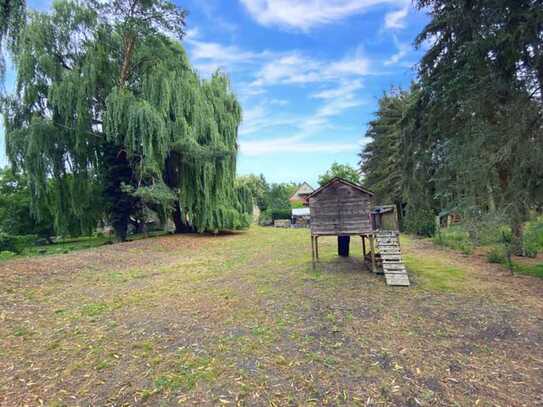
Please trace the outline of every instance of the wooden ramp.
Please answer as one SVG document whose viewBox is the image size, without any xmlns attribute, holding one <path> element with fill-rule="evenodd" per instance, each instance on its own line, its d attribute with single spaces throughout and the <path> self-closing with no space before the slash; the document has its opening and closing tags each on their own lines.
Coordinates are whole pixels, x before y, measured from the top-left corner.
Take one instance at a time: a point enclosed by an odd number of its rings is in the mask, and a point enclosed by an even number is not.
<svg viewBox="0 0 543 407">
<path fill-rule="evenodd" d="M 381 257 L 383 270 L 387 285 L 398 286 L 409 286 L 410 284 L 405 266 L 402 260 L 399 241 L 399 236 L 398 232 L 392 231 L 378 231 L 376 234 L 376 245 Z"/>
</svg>

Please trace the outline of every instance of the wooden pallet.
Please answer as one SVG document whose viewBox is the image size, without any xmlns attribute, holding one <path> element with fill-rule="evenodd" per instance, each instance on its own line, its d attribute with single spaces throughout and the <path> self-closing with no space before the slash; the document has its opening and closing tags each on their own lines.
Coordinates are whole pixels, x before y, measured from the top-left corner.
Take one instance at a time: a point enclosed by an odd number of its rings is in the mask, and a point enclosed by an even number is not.
<svg viewBox="0 0 543 407">
<path fill-rule="evenodd" d="M 409 286 L 410 284 L 406 269 L 402 259 L 399 241 L 397 232 L 391 231 L 381 231 L 376 233 L 376 246 L 379 251 L 383 271 L 387 285 L 398 286 Z"/>
</svg>

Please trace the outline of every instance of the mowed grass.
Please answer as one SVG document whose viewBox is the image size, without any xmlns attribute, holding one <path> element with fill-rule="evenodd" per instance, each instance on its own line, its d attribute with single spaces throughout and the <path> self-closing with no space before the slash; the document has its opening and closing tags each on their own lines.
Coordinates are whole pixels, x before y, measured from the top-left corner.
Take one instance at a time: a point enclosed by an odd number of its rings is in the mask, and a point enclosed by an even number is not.
<svg viewBox="0 0 543 407">
<path fill-rule="evenodd" d="M 540 278 L 543 278 L 543 263 L 535 264 L 524 264 L 519 262 L 515 262 L 513 266 L 513 268 L 514 272 L 532 276 Z"/>
<path fill-rule="evenodd" d="M 65 238 L 53 243 L 27 246 L 23 248 L 20 254 L 11 253 L 5 256 L 0 256 L 0 262 L 15 258 L 65 254 L 76 251 L 100 247 L 106 245 L 113 244 L 114 238 L 110 236 L 100 235 L 94 236 L 85 236 L 73 238 Z M 128 236 L 130 241 L 134 241 L 150 237 L 154 237 L 163 235 L 167 232 L 161 231 L 153 231 L 146 234 L 136 234 Z"/>
<path fill-rule="evenodd" d="M 383 277 L 370 273 L 360 259 L 360 242 L 352 238 L 350 259 L 337 258 L 335 238 L 321 239 L 321 262 L 312 269 L 308 231 L 253 227 L 249 231 L 215 236 L 164 236 L 65 254 L 9 261 L 0 264 L 0 405 L 346 405 L 494 405 L 533 404 L 542 387 L 543 352 L 540 345 L 543 329 L 540 280 L 504 280 L 497 285 L 447 256 L 428 255 L 407 238 L 402 243 L 413 286 L 409 288 L 386 287 Z M 467 288 L 477 285 L 477 294 Z"/>
<path fill-rule="evenodd" d="M 413 254 L 408 250 L 404 252 L 403 259 L 410 272 L 415 275 L 420 286 L 431 290 L 452 291 L 458 291 L 465 287 L 465 283 L 466 277 L 464 269 L 451 263 L 448 256 L 439 257 L 433 256 L 424 256 Z M 413 242 L 411 237 L 403 235 L 401 238 L 402 245 L 409 247 Z"/>
</svg>

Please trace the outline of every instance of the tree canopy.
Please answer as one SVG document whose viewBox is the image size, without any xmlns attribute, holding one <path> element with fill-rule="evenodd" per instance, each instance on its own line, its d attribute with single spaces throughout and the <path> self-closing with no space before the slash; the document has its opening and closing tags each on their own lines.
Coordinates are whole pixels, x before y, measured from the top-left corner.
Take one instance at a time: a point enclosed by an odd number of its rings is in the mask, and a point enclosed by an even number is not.
<svg viewBox="0 0 543 407">
<path fill-rule="evenodd" d="M 346 164 L 341 164 L 334 162 L 331 166 L 325 173 L 320 175 L 318 181 L 321 186 L 327 183 L 335 177 L 339 177 L 354 183 L 356 184 L 360 184 L 361 178 L 358 170 Z"/>
<path fill-rule="evenodd" d="M 54 216 L 56 229 L 61 232 L 87 233 L 103 215 L 110 220 L 120 239 L 125 239 L 129 222 L 149 208 L 166 218 L 172 216 L 178 230 L 216 231 L 248 226 L 250 199 L 247 188 L 234 186 L 237 149 L 237 131 L 241 118 L 241 109 L 224 74 L 217 71 L 209 80 L 199 79 L 178 40 L 182 38 L 186 12 L 169 1 L 161 0 L 116 1 L 109 3 L 86 1 L 77 3 L 63 0 L 54 2 L 51 13 L 30 12 L 14 59 L 17 70 L 17 93 L 5 100 L 7 153 L 13 165 L 28 174 L 35 212 L 40 216 L 40 203 L 47 200 Z M 80 220 L 75 228 L 74 219 Z"/>
<path fill-rule="evenodd" d="M 467 214 L 478 216 L 498 209 L 508 217 L 517 243 L 522 241 L 522 227 L 530 209 L 541 205 L 543 194 L 543 101 L 542 97 L 543 69 L 543 7 L 540 1 L 467 1 L 421 0 L 417 6 L 429 11 L 431 19 L 417 39 L 417 45 L 430 44 L 421 61 L 417 83 L 408 91 L 391 92 L 381 99 L 376 119 L 371 122 L 367 135 L 371 140 L 362 153 L 362 168 L 367 177 L 368 186 L 376 191 L 379 197 L 401 203 L 408 208 L 406 222 L 417 231 L 430 230 L 433 216 L 441 209 L 460 208 Z"/>
</svg>

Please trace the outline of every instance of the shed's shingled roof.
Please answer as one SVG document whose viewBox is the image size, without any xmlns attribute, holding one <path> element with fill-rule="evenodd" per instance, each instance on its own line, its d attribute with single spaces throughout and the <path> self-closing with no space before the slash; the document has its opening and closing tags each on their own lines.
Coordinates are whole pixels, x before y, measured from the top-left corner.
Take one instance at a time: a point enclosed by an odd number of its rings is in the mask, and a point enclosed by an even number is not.
<svg viewBox="0 0 543 407">
<path fill-rule="evenodd" d="M 307 199 L 311 198 L 317 195 L 325 189 L 334 183 L 339 182 L 352 187 L 362 192 L 369 194 L 373 196 L 374 194 L 373 192 L 360 185 L 351 182 L 342 178 L 338 177 L 335 177 L 332 179 L 326 184 L 317 189 L 307 196 Z"/>
</svg>

